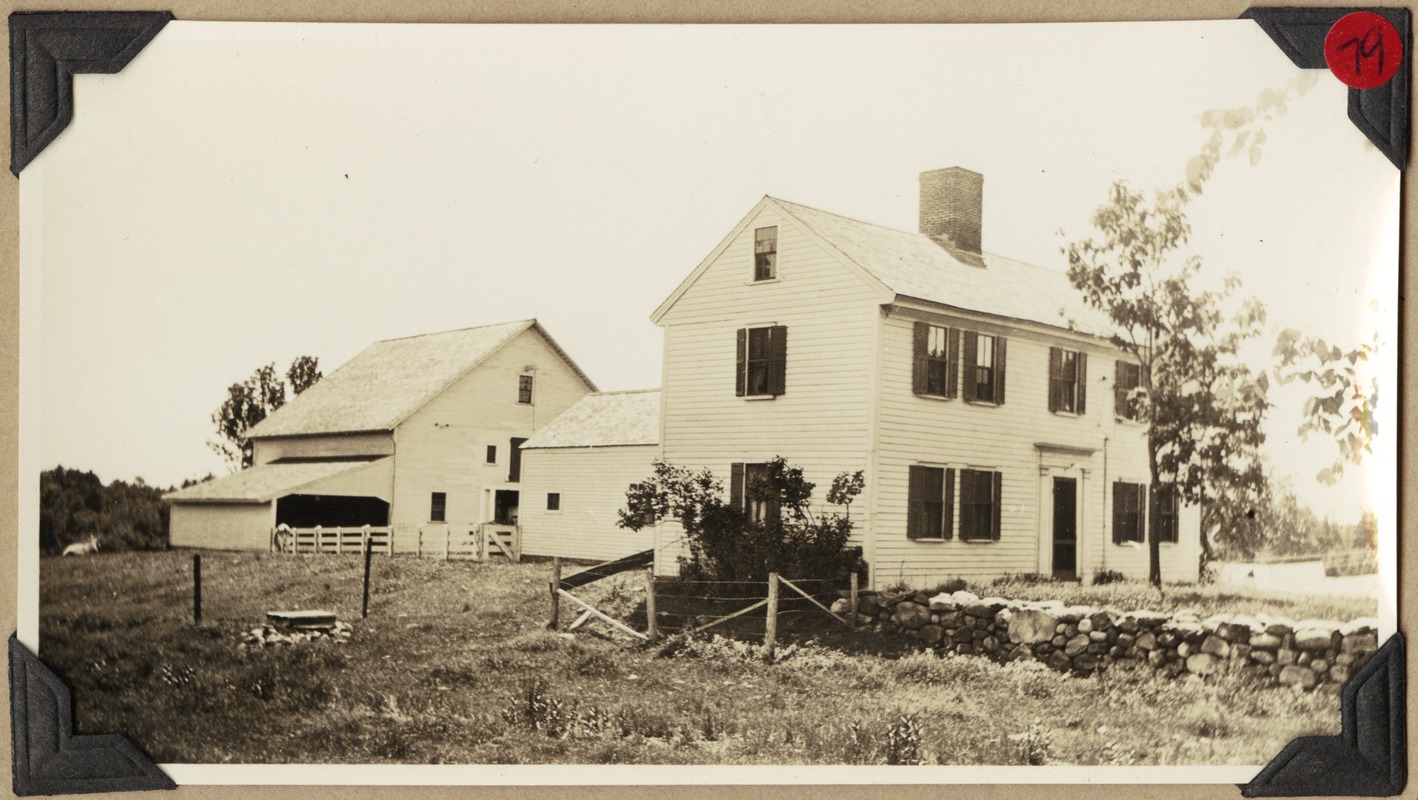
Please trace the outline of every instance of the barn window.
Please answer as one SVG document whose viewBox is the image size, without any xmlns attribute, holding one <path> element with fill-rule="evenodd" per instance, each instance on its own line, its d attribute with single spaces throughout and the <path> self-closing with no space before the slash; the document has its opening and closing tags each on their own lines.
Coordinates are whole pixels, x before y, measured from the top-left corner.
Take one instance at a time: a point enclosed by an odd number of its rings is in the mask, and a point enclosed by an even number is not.
<svg viewBox="0 0 1418 800">
<path fill-rule="evenodd" d="M 907 536 L 912 539 L 931 539 L 942 540 L 952 538 L 953 533 L 955 469 L 912 465 L 909 469 Z"/>
<path fill-rule="evenodd" d="M 967 331 L 964 336 L 964 397 L 967 401 L 1002 405 L 1004 401 L 1006 338 Z"/>
<path fill-rule="evenodd" d="M 548 511 L 560 511 L 560 493 L 548 493 L 547 496 L 546 507 Z"/>
<path fill-rule="evenodd" d="M 1115 415 L 1120 418 L 1131 420 L 1139 420 L 1141 416 L 1141 404 L 1134 391 L 1141 386 L 1141 365 L 1121 361 L 1117 361 L 1116 365 L 1115 386 Z"/>
<path fill-rule="evenodd" d="M 1152 492 L 1153 502 L 1157 503 L 1158 521 L 1158 527 L 1156 532 L 1159 542 L 1170 543 L 1176 543 L 1179 539 L 1178 534 L 1179 500 L 1174 486 L 1164 486 L 1160 490 Z"/>
<path fill-rule="evenodd" d="M 736 395 L 741 396 L 776 396 L 785 394 L 786 353 L 786 325 L 752 328 L 740 328 L 737 333 L 737 380 Z"/>
<path fill-rule="evenodd" d="M 913 391 L 917 394 L 949 398 L 954 398 L 957 393 L 959 338 L 959 330 L 916 322 L 914 329 Z"/>
<path fill-rule="evenodd" d="M 1049 411 L 1083 415 L 1086 410 L 1086 387 L 1087 357 L 1085 353 L 1065 350 L 1058 348 L 1050 348 L 1049 361 Z"/>
<path fill-rule="evenodd" d="M 497 445 L 488 445 L 486 448 L 486 463 L 491 464 L 495 464 L 497 455 Z"/>
<path fill-rule="evenodd" d="M 434 492 L 431 496 L 430 522 L 442 522 L 446 521 L 446 493 L 438 492 Z"/>
<path fill-rule="evenodd" d="M 766 463 L 748 463 L 736 462 L 731 465 L 730 490 L 730 505 L 743 511 L 755 522 L 761 523 L 779 516 L 780 500 L 770 482 L 771 476 L 770 465 Z"/>
<path fill-rule="evenodd" d="M 533 376 L 529 375 L 520 375 L 519 379 L 518 400 L 519 404 L 531 404 L 533 396 Z"/>
<path fill-rule="evenodd" d="M 1144 542 L 1146 502 L 1145 485 L 1118 481 L 1113 483 L 1113 542 L 1119 544 L 1130 542 Z"/>
<path fill-rule="evenodd" d="M 1001 514 L 1001 472 L 964 469 L 960 471 L 960 538 L 965 541 L 976 540 L 998 540 L 1000 536 Z"/>
<path fill-rule="evenodd" d="M 754 281 L 760 281 L 776 279 L 777 232 L 777 226 L 756 229 L 755 234 L 754 263 Z"/>
</svg>

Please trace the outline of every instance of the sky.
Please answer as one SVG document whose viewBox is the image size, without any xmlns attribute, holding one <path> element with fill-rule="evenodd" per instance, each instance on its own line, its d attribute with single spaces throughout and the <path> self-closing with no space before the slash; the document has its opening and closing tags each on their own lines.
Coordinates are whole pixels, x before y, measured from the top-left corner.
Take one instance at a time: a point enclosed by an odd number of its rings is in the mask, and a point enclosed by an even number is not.
<svg viewBox="0 0 1418 800">
<path fill-rule="evenodd" d="M 317 355 L 326 374 L 378 339 L 536 317 L 604 391 L 659 386 L 662 336 L 648 316 L 764 194 L 895 227 L 915 230 L 919 172 L 957 164 L 985 174 L 984 249 L 1061 270 L 1060 244 L 1090 234 L 1089 218 L 1116 179 L 1147 189 L 1174 185 L 1206 137 L 1200 112 L 1249 103 L 1300 74 L 1253 22 L 1201 22 L 963 26 L 408 26 L 173 22 L 119 74 L 75 76 L 75 122 L 24 173 L 21 183 L 24 442 L 38 469 L 59 465 L 164 486 L 228 468 L 206 445 L 227 387 L 270 361 L 281 371 L 299 354 Z M 1270 310 L 1270 332 L 1293 326 L 1350 346 L 1378 332 L 1391 344 L 1396 316 L 1398 171 L 1345 119 L 1345 88 L 1326 72 L 1268 133 L 1260 162 L 1228 158 L 1192 208 L 1193 241 L 1209 281 L 1231 272 Z M 1332 443 L 1296 441 L 1300 393 L 1285 388 L 1268 423 L 1268 453 L 1311 508 L 1345 522 L 1392 493 L 1396 478 L 1382 437 L 1378 457 L 1329 488 L 1311 477 L 1335 457 Z"/>
</svg>

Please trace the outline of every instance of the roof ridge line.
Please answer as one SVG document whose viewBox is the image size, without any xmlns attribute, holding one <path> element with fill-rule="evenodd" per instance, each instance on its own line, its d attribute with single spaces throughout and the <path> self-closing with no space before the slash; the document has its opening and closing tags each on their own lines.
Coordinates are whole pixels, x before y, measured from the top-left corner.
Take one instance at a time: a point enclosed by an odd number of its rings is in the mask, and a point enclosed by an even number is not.
<svg viewBox="0 0 1418 800">
<path fill-rule="evenodd" d="M 537 321 L 535 317 L 503 322 L 469 326 L 459 328 L 415 334 L 376 340 L 374 344 L 449 334 L 496 327 L 524 324 Z"/>
</svg>

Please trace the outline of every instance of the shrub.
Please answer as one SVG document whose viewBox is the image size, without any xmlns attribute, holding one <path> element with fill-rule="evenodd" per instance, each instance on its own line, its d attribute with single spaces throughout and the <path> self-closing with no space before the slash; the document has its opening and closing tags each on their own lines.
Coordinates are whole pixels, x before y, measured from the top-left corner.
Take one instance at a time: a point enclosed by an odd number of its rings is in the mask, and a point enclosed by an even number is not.
<svg viewBox="0 0 1418 800">
<path fill-rule="evenodd" d="M 1057 583 L 1056 579 L 1049 575 L 1038 573 L 1010 573 L 997 578 L 992 581 L 992 586 L 1034 586 L 1044 584 Z"/>
<path fill-rule="evenodd" d="M 1115 570 L 1099 568 L 1095 572 L 1093 576 L 1093 583 L 1096 585 L 1122 583 L 1128 580 L 1126 575 L 1119 571 Z"/>
<path fill-rule="evenodd" d="M 921 748 L 923 730 L 915 713 L 903 714 L 887 728 L 885 739 L 885 757 L 887 765 L 920 765 L 925 763 Z"/>
</svg>

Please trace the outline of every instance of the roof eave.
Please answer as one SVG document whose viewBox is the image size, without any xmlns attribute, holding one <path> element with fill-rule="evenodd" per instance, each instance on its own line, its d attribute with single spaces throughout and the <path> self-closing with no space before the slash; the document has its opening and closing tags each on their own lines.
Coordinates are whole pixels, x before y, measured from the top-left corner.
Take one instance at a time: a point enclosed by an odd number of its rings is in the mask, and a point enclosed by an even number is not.
<svg viewBox="0 0 1418 800">
<path fill-rule="evenodd" d="M 1078 329 L 1052 325 L 1047 323 L 956 306 L 936 301 L 897 294 L 892 301 L 882 304 L 888 310 L 897 309 L 928 313 L 942 313 L 977 317 L 1007 325 L 1024 328 L 1038 333 L 1086 341 L 1107 346 L 1115 350 L 1110 337 Z"/>
</svg>

